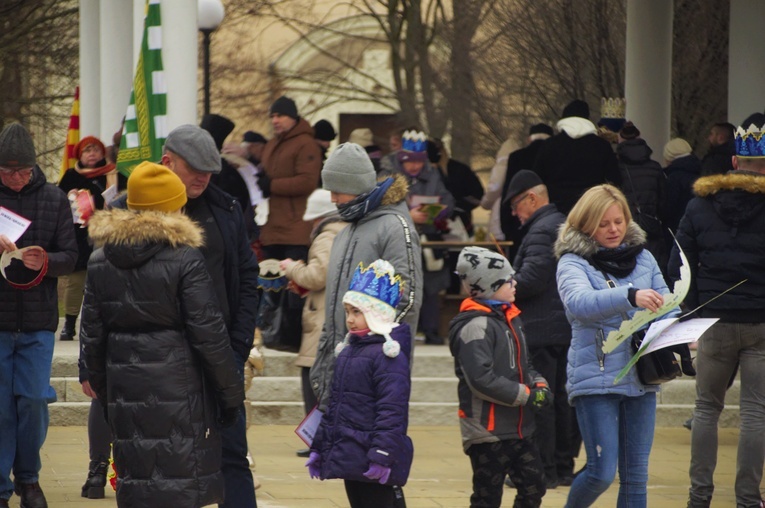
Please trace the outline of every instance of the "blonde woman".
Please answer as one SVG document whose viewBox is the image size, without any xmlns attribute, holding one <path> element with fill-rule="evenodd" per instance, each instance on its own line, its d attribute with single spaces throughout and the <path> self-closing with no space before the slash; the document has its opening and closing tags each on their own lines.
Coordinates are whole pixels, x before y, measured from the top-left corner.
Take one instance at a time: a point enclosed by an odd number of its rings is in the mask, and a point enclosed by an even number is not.
<svg viewBox="0 0 765 508">
<path fill-rule="evenodd" d="M 561 228 L 554 250 L 559 260 L 557 271 L 558 288 L 572 331 L 572 340 L 568 355 L 567 389 L 570 402 L 575 408 L 587 456 L 587 466 L 574 480 L 565 507 L 572 508 L 591 506 L 613 481 L 618 467 L 620 484 L 617 507 L 646 507 L 647 498 L 648 462 L 654 433 L 657 386 L 642 385 L 634 369 L 615 385 L 614 380 L 634 352 L 628 339 L 606 355 L 602 349 L 604 338 L 640 309 L 655 311 L 663 304 L 663 296 L 669 292 L 659 267 L 651 253 L 644 249 L 646 234 L 632 219 L 626 199 L 619 189 L 610 185 L 599 185 L 587 190 L 575 205 Z M 676 309 L 663 317 L 675 317 L 680 310 Z"/>
</svg>

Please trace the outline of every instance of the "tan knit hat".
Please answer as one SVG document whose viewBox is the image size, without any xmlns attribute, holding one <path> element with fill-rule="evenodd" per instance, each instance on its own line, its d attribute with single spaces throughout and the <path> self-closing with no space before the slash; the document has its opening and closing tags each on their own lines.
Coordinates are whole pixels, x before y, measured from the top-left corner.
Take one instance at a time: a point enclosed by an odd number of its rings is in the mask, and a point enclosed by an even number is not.
<svg viewBox="0 0 765 508">
<path fill-rule="evenodd" d="M 664 147 L 663 154 L 664 160 L 671 162 L 677 158 L 683 157 L 691 154 L 692 149 L 688 142 L 681 138 L 674 138 L 667 143 Z"/>
</svg>

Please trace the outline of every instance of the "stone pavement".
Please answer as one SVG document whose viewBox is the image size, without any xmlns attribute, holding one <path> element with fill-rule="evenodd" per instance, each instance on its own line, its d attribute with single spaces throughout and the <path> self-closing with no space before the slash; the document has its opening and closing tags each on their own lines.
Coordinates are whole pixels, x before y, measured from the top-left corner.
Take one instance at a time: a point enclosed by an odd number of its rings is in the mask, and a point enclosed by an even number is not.
<svg viewBox="0 0 765 508">
<path fill-rule="evenodd" d="M 247 434 L 257 463 L 257 475 L 263 485 L 257 492 L 259 508 L 326 508 L 347 506 L 343 485 L 339 480 L 321 482 L 309 479 L 303 460 L 295 456 L 295 450 L 303 447 L 292 426 L 276 425 L 253 426 Z M 420 426 L 409 428 L 415 447 L 415 458 L 409 482 L 404 489 L 408 508 L 442 507 L 467 507 L 471 488 L 469 459 L 462 453 L 458 425 L 452 426 Z M 89 500 L 79 497 L 81 485 L 86 477 L 88 458 L 86 427 L 51 427 L 42 454 L 41 484 L 46 493 L 50 508 L 103 508 L 116 506 L 114 493 L 109 491 L 105 500 Z M 684 507 L 687 499 L 690 432 L 681 428 L 658 428 L 651 456 L 648 507 L 653 508 Z M 712 508 L 735 506 L 733 490 L 738 429 L 721 429 L 719 457 L 715 479 L 717 485 Z M 543 507 L 564 507 L 568 488 L 560 487 L 547 493 Z M 615 506 L 618 485 L 614 484 L 596 503 L 595 507 L 610 508 Z M 512 506 L 514 491 L 506 488 L 503 506 Z M 18 498 L 14 496 L 9 506 L 18 508 Z"/>
</svg>

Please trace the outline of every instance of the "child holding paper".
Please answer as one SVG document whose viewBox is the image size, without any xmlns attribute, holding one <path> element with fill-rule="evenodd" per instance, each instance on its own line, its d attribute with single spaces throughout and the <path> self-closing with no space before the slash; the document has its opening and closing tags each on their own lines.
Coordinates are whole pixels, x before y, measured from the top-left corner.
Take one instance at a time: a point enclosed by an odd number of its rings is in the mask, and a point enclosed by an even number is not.
<svg viewBox="0 0 765 508">
<path fill-rule="evenodd" d="M 337 358 L 331 388 L 330 405 L 322 419 L 311 446 L 310 458 L 306 464 L 311 477 L 320 479 L 343 478 L 351 508 L 389 508 L 395 506 L 398 488 L 406 483 L 413 458 L 413 444 L 407 435 L 409 398 L 411 385 L 409 362 L 411 336 L 407 323 L 395 323 L 395 311 L 404 285 L 389 262 L 377 260 L 365 268 L 360 262 L 351 280 L 350 289 L 343 297 L 348 333 L 336 349 Z"/>
</svg>

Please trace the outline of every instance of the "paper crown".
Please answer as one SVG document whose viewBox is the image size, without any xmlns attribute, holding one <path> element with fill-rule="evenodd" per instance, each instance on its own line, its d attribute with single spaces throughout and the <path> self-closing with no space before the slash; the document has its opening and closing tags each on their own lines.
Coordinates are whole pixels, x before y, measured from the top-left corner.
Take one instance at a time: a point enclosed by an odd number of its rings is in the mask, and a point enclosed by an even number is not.
<svg viewBox="0 0 765 508">
<path fill-rule="evenodd" d="M 394 275 L 394 267 L 387 261 L 378 259 L 365 268 L 360 262 L 353 275 L 349 290 L 343 297 L 343 303 L 351 305 L 361 310 L 364 314 L 368 327 L 372 333 L 383 335 L 385 339 L 382 352 L 389 357 L 394 358 L 400 353 L 400 344 L 391 337 L 391 331 L 399 324 L 395 322 L 395 308 L 400 300 L 404 283 L 399 275 Z M 349 337 L 347 335 L 344 340 L 335 347 L 336 356 L 347 346 Z"/>
<path fill-rule="evenodd" d="M 403 282 L 400 276 L 394 274 L 395 271 L 392 265 L 387 261 L 378 259 L 366 267 L 360 262 L 354 273 L 351 280 L 349 291 L 359 293 L 376 299 L 386 304 L 395 309 L 400 300 L 403 288 Z"/>
<path fill-rule="evenodd" d="M 257 280 L 258 288 L 263 289 L 265 291 L 279 291 L 285 288 L 288 283 L 284 270 L 281 270 L 278 259 L 267 259 L 259 263 L 259 274 Z"/>
<path fill-rule="evenodd" d="M 427 152 L 427 137 L 424 132 L 411 130 L 412 131 L 406 131 L 402 136 L 402 150 L 410 152 Z"/>
<path fill-rule="evenodd" d="M 739 126 L 736 131 L 735 136 L 736 155 L 740 157 L 757 158 L 765 157 L 765 139 L 762 138 L 765 134 L 764 126 L 758 126 L 752 122 L 744 131 L 744 126 Z"/>
<path fill-rule="evenodd" d="M 626 100 L 621 98 L 601 98 L 601 117 L 598 123 L 598 126 L 607 129 L 606 133 L 615 133 L 619 132 L 625 123 L 626 109 Z M 603 129 L 600 129 L 601 133 L 604 133 Z"/>
<path fill-rule="evenodd" d="M 601 118 L 614 118 L 616 119 L 625 118 L 626 114 L 626 99 L 622 98 L 605 98 L 601 98 Z"/>
</svg>

